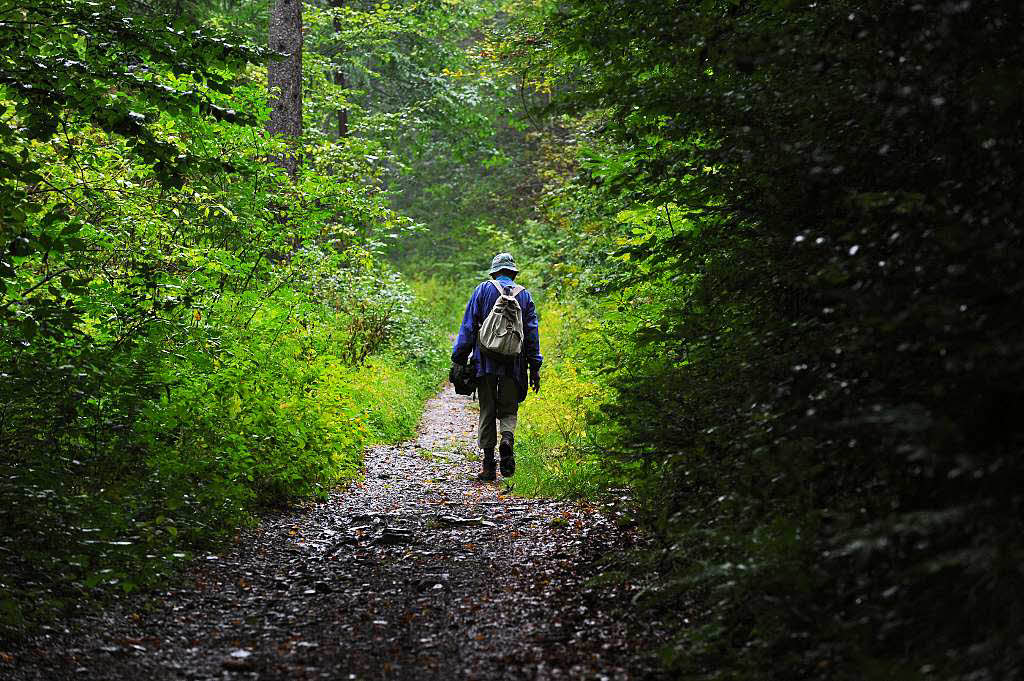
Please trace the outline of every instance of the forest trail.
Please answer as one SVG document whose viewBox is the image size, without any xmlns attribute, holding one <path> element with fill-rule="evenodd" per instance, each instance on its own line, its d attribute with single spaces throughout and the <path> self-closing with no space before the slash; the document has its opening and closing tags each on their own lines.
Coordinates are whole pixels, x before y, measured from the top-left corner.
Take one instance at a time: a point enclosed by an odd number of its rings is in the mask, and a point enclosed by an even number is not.
<svg viewBox="0 0 1024 681">
<path fill-rule="evenodd" d="M 404 679 L 636 679 L 652 673 L 646 654 L 660 638 L 657 623 L 639 622 L 629 601 L 640 585 L 593 586 L 595 556 L 624 548 L 632 538 L 595 509 L 546 500 L 528 500 L 506 495 L 504 483 L 482 484 L 472 479 L 479 464 L 468 459 L 476 418 L 472 403 L 447 387 L 428 403 L 416 438 L 398 445 L 376 447 L 367 452 L 365 482 L 334 492 L 327 502 L 267 518 L 222 555 L 199 555 L 182 588 L 123 599 L 106 609 L 36 636 L 0 660 L 0 677 L 18 679 Z"/>
</svg>

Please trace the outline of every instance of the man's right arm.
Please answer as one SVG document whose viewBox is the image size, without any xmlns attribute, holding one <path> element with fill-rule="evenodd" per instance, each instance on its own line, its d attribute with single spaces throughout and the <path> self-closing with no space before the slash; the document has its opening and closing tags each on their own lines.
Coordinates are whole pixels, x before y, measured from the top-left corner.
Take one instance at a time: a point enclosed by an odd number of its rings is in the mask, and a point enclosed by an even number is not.
<svg viewBox="0 0 1024 681">
<path fill-rule="evenodd" d="M 453 363 L 465 365 L 468 361 L 476 342 L 477 331 L 474 317 L 478 288 L 469 299 L 458 334 L 453 347 L 452 358 Z"/>
</svg>

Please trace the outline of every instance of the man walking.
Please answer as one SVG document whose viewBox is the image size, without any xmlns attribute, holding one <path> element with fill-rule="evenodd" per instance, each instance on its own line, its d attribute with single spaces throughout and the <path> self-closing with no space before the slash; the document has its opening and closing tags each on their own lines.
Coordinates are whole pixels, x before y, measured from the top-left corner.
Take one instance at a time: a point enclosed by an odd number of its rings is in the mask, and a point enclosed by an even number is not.
<svg viewBox="0 0 1024 681">
<path fill-rule="evenodd" d="M 501 253 L 493 258 L 489 272 L 491 279 L 478 285 L 469 300 L 452 354 L 452 362 L 463 366 L 470 361 L 478 378 L 478 395 L 480 407 L 478 431 L 478 443 L 484 454 L 483 469 L 476 479 L 493 482 L 496 478 L 495 446 L 499 447 L 501 475 L 509 478 L 515 473 L 514 438 L 519 403 L 527 396 L 529 386 L 537 393 L 540 386 L 539 370 L 542 362 L 539 345 L 539 322 L 532 297 L 526 289 L 513 283 L 518 271 L 511 253 Z M 518 355 L 505 357 L 481 350 L 479 335 L 481 326 L 502 294 L 513 296 L 521 309 L 523 326 L 522 348 Z M 498 446 L 496 419 L 500 424 L 501 440 Z"/>
</svg>

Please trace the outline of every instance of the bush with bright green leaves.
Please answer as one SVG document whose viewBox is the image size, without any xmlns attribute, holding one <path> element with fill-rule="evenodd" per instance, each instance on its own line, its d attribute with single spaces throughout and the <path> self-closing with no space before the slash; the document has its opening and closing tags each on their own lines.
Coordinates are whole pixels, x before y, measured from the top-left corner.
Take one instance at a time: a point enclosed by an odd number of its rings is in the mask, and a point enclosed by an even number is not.
<svg viewBox="0 0 1024 681">
<path fill-rule="evenodd" d="M 0 21 L 0 65 L 17 80 L 0 79 L 0 414 L 0 623 L 8 634 L 24 624 L 26 613 L 36 620 L 104 588 L 131 590 L 169 572 L 178 558 L 233 534 L 263 507 L 324 496 L 333 484 L 357 477 L 364 445 L 407 436 L 444 368 L 436 329 L 413 308 L 411 292 L 379 258 L 385 241 L 408 233 L 414 225 L 388 208 L 371 139 L 309 135 L 302 170 L 294 181 L 269 160 L 281 154 L 282 142 L 264 133 L 267 106 L 261 53 L 200 30 L 179 31 L 171 19 L 127 16 L 114 7 L 97 14 L 86 1 L 24 2 L 17 25 Z"/>
</svg>

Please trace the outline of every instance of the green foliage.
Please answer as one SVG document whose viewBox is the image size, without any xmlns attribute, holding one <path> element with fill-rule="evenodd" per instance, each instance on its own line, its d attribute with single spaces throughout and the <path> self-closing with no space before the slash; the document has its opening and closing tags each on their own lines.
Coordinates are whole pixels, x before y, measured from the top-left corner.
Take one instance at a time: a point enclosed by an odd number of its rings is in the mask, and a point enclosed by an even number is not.
<svg viewBox="0 0 1024 681">
<path fill-rule="evenodd" d="M 578 356 L 615 391 L 606 413 L 620 428 L 604 465 L 632 475 L 638 517 L 658 541 L 640 568 L 661 575 L 645 600 L 665 617 L 684 612 L 691 621 L 665 656 L 667 665 L 681 678 L 1004 678 L 1020 673 L 1019 575 L 1006 568 L 1006 558 L 1020 553 L 1018 488 L 1020 424 L 1007 415 L 1020 406 L 1019 270 L 1018 150 L 1019 116 L 1007 85 L 1020 66 L 1009 29 L 1020 12 L 1015 3 L 787 2 L 577 2 L 520 5 L 525 17 L 500 36 L 502 55 L 538 93 L 555 93 L 547 113 L 576 117 L 577 165 L 541 197 L 547 214 L 536 228 L 547 249 L 562 252 L 567 274 L 602 308 L 604 321 Z M 567 240 L 567 224 L 586 236 Z"/>
<path fill-rule="evenodd" d="M 586 334 L 578 306 L 549 302 L 538 307 L 542 326 L 541 351 L 545 358 L 541 393 L 531 393 L 521 407 L 516 443 L 517 465 L 514 490 L 516 494 L 533 497 L 540 496 L 593 499 L 615 485 L 601 464 L 602 444 L 608 442 L 607 424 L 602 424 L 601 413 L 611 399 L 610 391 L 592 376 L 578 356 Z"/>
<path fill-rule="evenodd" d="M 439 328 L 445 329 L 449 333 L 461 322 L 467 300 L 467 295 L 465 289 L 447 279 L 437 276 L 432 276 L 428 278 L 414 278 L 410 280 L 410 286 L 415 295 L 417 308 L 425 318 L 437 320 Z M 445 351 L 445 358 L 450 354 L 450 346 L 446 334 L 441 343 Z"/>
<path fill-rule="evenodd" d="M 3 631 L 7 633 L 111 587 L 130 591 L 171 572 L 176 561 L 231 535 L 263 507 L 326 494 L 331 485 L 357 477 L 364 445 L 408 436 L 443 367 L 437 331 L 415 308 L 403 280 L 379 260 L 386 243 L 406 236 L 415 226 L 389 208 L 374 155 L 381 146 L 369 138 L 335 140 L 314 133 L 304 142 L 304 169 L 294 183 L 268 160 L 280 155 L 283 143 L 263 132 L 268 110 L 260 52 L 150 11 L 128 15 L 121 9 L 73 1 L 9 7 L 0 13 L 0 159 L 0 528 Z"/>
</svg>

